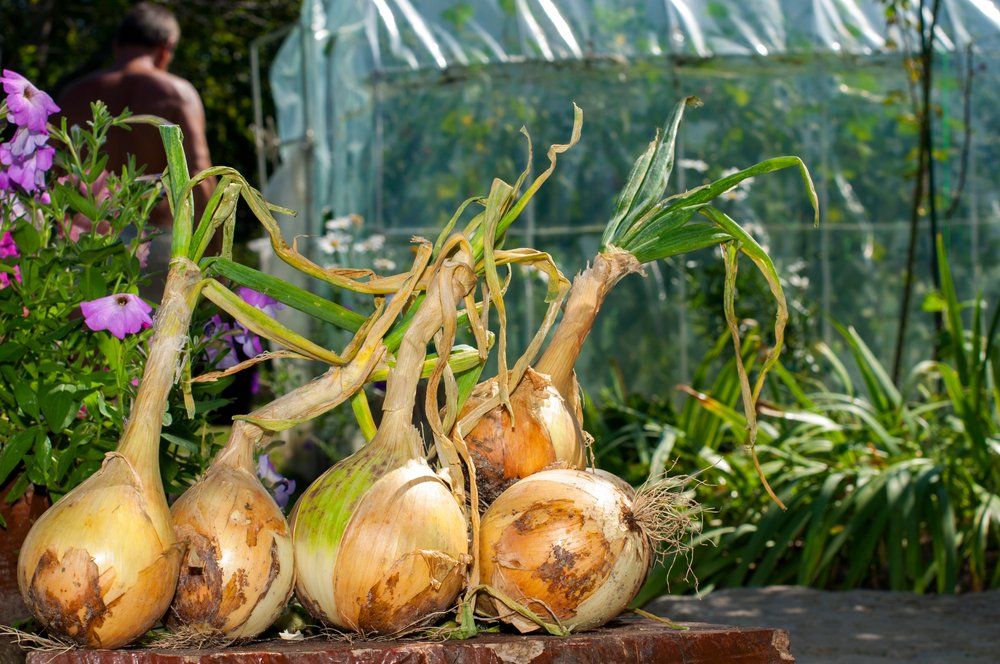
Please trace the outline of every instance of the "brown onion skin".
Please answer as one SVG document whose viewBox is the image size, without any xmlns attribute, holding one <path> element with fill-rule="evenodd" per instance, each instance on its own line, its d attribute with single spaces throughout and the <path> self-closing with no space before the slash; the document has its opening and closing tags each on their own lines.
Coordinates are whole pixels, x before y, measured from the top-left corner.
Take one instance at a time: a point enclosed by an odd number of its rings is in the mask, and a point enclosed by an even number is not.
<svg viewBox="0 0 1000 664">
<path fill-rule="evenodd" d="M 632 499 L 615 484 L 590 472 L 566 469 L 545 470 L 519 481 L 499 496 L 483 516 L 480 530 L 479 563 L 480 581 L 524 605 L 546 620 L 555 616 L 565 628 L 575 631 L 595 628 L 612 619 L 624 610 L 642 586 L 652 561 L 651 543 L 634 516 Z M 488 616 L 499 616 L 522 632 L 536 631 L 540 626 L 505 607 L 501 601 L 483 593 L 477 601 L 477 611 Z"/>
<path fill-rule="evenodd" d="M 514 416 L 502 405 L 485 414 L 464 438 L 474 464 L 481 505 L 485 508 L 506 489 L 518 480 L 549 467 L 584 468 L 586 461 L 584 437 L 577 418 L 546 376 L 529 368 L 509 398 Z M 497 388 L 495 379 L 477 385 L 464 408 L 464 414 L 494 394 Z"/>
</svg>

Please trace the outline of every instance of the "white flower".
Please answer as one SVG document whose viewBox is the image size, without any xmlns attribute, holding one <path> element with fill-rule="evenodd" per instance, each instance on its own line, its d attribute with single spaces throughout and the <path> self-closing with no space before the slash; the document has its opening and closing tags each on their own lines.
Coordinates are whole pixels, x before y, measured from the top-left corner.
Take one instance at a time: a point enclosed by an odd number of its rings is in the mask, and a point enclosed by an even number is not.
<svg viewBox="0 0 1000 664">
<path fill-rule="evenodd" d="M 705 161 L 698 159 L 699 160 L 689 159 L 680 159 L 677 164 L 682 168 L 692 170 L 699 172 L 705 172 L 709 167 Z"/>
<path fill-rule="evenodd" d="M 326 234 L 319 239 L 319 245 L 321 250 L 325 253 L 331 255 L 347 251 L 350 244 L 351 238 L 349 234 L 337 231 L 333 231 Z"/>
<path fill-rule="evenodd" d="M 380 257 L 373 260 L 373 265 L 376 270 L 384 272 L 388 272 L 396 269 L 397 265 L 393 260 L 386 258 Z"/>
<path fill-rule="evenodd" d="M 380 234 L 374 234 L 363 241 L 355 243 L 353 247 L 354 251 L 358 253 L 367 253 L 379 251 L 385 246 L 385 236 Z"/>
<path fill-rule="evenodd" d="M 800 274 L 790 274 L 787 279 L 788 282 L 792 287 L 800 289 L 805 289 L 810 285 L 810 280 L 808 276 Z"/>
<path fill-rule="evenodd" d="M 350 215 L 344 215 L 327 220 L 325 224 L 326 231 L 344 231 L 350 228 L 354 222 L 354 218 Z"/>
</svg>

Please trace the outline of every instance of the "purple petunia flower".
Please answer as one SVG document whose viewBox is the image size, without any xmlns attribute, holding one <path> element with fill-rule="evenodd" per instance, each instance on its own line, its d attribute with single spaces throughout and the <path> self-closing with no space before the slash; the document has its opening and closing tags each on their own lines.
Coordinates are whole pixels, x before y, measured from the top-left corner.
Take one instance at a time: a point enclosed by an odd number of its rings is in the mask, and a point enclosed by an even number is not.
<svg viewBox="0 0 1000 664">
<path fill-rule="evenodd" d="M 247 303 L 259 309 L 272 316 L 278 311 L 284 308 L 284 305 L 277 301 L 277 300 L 255 290 L 245 287 L 239 287 L 238 292 L 239 296 Z"/>
<path fill-rule="evenodd" d="M 0 151 L 6 151 L 15 158 L 23 159 L 29 157 L 40 148 L 44 147 L 48 139 L 48 134 L 43 132 L 33 132 L 23 127 L 17 129 L 12 139 L 7 143 L 0 147 Z"/>
<path fill-rule="evenodd" d="M 18 73 L 4 69 L 0 81 L 7 96 L 6 101 L 9 113 L 8 117 L 16 125 L 38 132 L 45 131 L 48 116 L 60 110 L 49 95 L 35 87 L 32 83 Z"/>
<path fill-rule="evenodd" d="M 152 310 L 151 306 L 136 295 L 124 293 L 115 294 L 94 300 L 82 302 L 80 306 L 85 319 L 85 324 L 93 331 L 106 330 L 119 339 L 124 339 L 126 335 L 135 333 L 153 324 L 149 314 Z"/>
<path fill-rule="evenodd" d="M 13 140 L 0 145 L 0 165 L 5 166 L 5 182 L 0 182 L 4 189 L 10 189 L 10 182 L 20 185 L 27 193 L 44 189 L 44 175 L 52 166 L 55 149 L 46 145 L 47 135 L 34 135 L 22 128 L 15 133 Z"/>
<path fill-rule="evenodd" d="M 215 341 L 207 345 L 205 349 L 209 362 L 219 369 L 227 369 L 233 367 L 239 362 L 232 341 L 232 326 L 222 320 L 221 316 L 215 314 L 204 326 L 205 337 Z M 224 344 L 225 355 L 218 359 L 221 352 L 218 346 L 220 341 Z"/>
<path fill-rule="evenodd" d="M 258 465 L 257 469 L 258 475 L 262 481 L 272 492 L 276 503 L 283 509 L 287 506 L 290 498 L 294 493 L 296 486 L 295 480 L 284 477 L 277 471 L 267 454 L 262 454 L 258 459 Z"/>
<path fill-rule="evenodd" d="M 4 272 L 0 272 L 0 290 L 5 289 L 11 285 L 12 281 L 10 273 Z M 13 267 L 13 279 L 18 283 L 22 283 L 22 278 L 18 264 Z"/>
<path fill-rule="evenodd" d="M 0 258 L 19 257 L 19 253 L 18 248 L 10 232 L 6 230 L 0 237 Z"/>
<path fill-rule="evenodd" d="M 241 349 L 244 355 L 249 358 L 254 357 L 263 353 L 263 348 L 261 338 L 241 325 L 237 325 L 232 338 L 233 344 Z"/>
</svg>

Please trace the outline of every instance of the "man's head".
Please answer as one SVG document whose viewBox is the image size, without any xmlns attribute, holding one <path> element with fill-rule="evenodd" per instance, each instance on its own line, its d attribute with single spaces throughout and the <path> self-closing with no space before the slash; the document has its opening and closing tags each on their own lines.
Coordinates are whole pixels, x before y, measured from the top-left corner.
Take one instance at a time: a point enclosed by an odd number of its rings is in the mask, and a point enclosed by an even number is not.
<svg viewBox="0 0 1000 664">
<path fill-rule="evenodd" d="M 152 55 L 155 66 L 166 71 L 180 36 L 179 24 L 172 13 L 164 7 L 148 2 L 139 2 L 127 12 L 118 28 L 114 43 L 116 51 L 146 51 Z"/>
</svg>

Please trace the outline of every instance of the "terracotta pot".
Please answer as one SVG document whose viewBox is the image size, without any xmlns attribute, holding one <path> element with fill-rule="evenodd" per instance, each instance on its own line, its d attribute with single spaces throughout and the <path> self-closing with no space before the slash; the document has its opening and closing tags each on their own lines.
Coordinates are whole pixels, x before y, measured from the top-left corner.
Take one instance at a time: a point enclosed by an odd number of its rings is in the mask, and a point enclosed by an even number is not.
<svg viewBox="0 0 1000 664">
<path fill-rule="evenodd" d="M 30 613 L 22 601 L 17 582 L 17 561 L 20 548 L 31 526 L 51 504 L 48 496 L 40 492 L 36 492 L 34 486 L 30 486 L 24 495 L 11 504 L 7 502 L 6 498 L 14 482 L 9 482 L 0 492 L 0 513 L 7 525 L 6 529 L 0 528 L 0 624 L 9 625 L 15 621 L 29 617 Z"/>
</svg>

